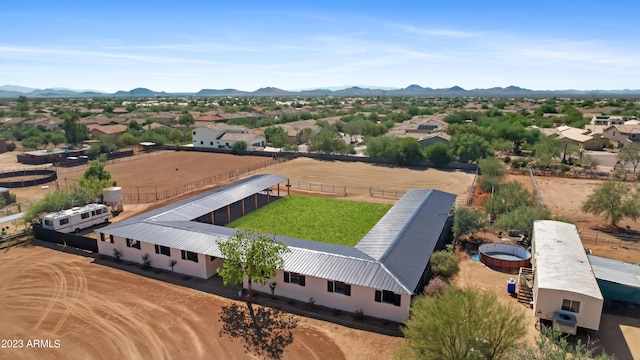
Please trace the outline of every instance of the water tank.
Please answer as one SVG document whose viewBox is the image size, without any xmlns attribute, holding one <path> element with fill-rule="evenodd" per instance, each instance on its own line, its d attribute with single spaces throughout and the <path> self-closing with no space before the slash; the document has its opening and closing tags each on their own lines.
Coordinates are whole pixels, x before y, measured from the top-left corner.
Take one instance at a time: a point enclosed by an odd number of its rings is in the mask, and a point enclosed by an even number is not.
<svg viewBox="0 0 640 360">
<path fill-rule="evenodd" d="M 121 211 L 122 203 L 123 199 L 122 188 L 120 187 L 111 187 L 103 189 L 103 199 L 105 204 L 112 207 L 113 210 L 117 210 Z"/>
</svg>

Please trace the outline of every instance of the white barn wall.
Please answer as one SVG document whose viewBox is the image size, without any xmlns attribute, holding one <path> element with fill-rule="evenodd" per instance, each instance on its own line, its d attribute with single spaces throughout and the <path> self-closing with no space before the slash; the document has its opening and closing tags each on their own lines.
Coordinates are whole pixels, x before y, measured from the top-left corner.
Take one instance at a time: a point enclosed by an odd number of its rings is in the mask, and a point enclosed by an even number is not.
<svg viewBox="0 0 640 360">
<path fill-rule="evenodd" d="M 549 320 L 553 320 L 554 311 L 561 310 L 562 308 L 563 299 L 571 300 L 580 302 L 580 306 L 579 313 L 571 313 L 576 316 L 577 326 L 595 330 L 599 330 L 600 320 L 602 311 L 603 303 L 602 299 L 596 299 L 582 294 L 552 289 L 538 288 L 536 292 L 533 311 L 535 316 Z"/>
<path fill-rule="evenodd" d="M 124 260 L 142 264 L 142 255 L 148 254 L 152 267 L 170 271 L 169 263 L 172 258 L 177 262 L 174 268 L 174 272 L 182 274 L 205 279 L 215 274 L 218 262 L 211 261 L 209 256 L 197 253 L 198 259 L 198 263 L 188 260 L 181 259 L 181 250 L 174 248 L 170 248 L 171 256 L 167 256 L 162 254 L 156 254 L 155 249 L 155 245 L 147 242 L 140 242 L 141 248 L 126 247 L 126 239 L 115 235 L 113 244 L 108 241 L 110 235 L 104 234 L 106 242 L 100 241 L 100 234 L 97 232 L 98 253 L 113 257 L 113 250 L 114 248 L 121 252 L 123 261 Z"/>
<path fill-rule="evenodd" d="M 342 294 L 327 291 L 327 279 L 305 276 L 305 286 L 301 286 L 296 283 L 284 283 L 284 272 L 277 269 L 275 281 L 278 282 L 274 294 L 304 302 L 309 302 L 310 297 L 314 298 L 315 304 L 341 310 L 347 312 L 354 313 L 358 310 L 362 310 L 365 316 L 366 315 L 398 322 L 405 322 L 409 317 L 409 312 L 411 297 L 409 294 L 402 294 L 401 301 L 401 306 L 396 306 L 392 304 L 381 302 L 375 302 L 375 293 L 376 289 L 355 285 L 351 285 L 351 296 L 347 296 Z M 254 283 L 253 288 L 254 290 L 270 294 L 269 283 L 275 280 L 267 280 L 264 286 Z M 243 287 L 248 288 L 246 279 Z"/>
</svg>

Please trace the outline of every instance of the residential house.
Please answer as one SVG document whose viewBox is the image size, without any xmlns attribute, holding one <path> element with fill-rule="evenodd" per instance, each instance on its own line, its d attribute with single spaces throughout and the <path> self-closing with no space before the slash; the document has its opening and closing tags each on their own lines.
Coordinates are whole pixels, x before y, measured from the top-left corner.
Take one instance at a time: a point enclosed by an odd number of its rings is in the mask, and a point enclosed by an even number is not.
<svg viewBox="0 0 640 360">
<path fill-rule="evenodd" d="M 634 125 L 611 125 L 604 130 L 602 136 L 614 144 L 618 147 L 622 147 L 627 144 L 635 143 L 636 145 L 640 144 L 640 126 Z"/>
<path fill-rule="evenodd" d="M 584 150 L 601 150 L 607 141 L 600 134 L 591 134 L 589 130 L 570 127 L 568 126 L 560 126 L 556 128 L 545 128 L 539 129 L 542 133 L 549 137 L 554 137 L 562 144 L 574 144 Z"/>
<path fill-rule="evenodd" d="M 125 124 L 115 124 L 113 125 L 91 125 L 87 127 L 89 131 L 93 137 L 98 138 L 102 136 L 107 136 L 110 138 L 115 139 L 126 132 L 128 128 Z"/>
<path fill-rule="evenodd" d="M 424 135 L 425 134 L 414 134 L 422 136 L 416 138 L 420 144 L 421 148 L 426 148 L 437 143 L 442 143 L 448 146 L 452 137 L 444 132 L 435 132 L 437 133 L 432 133 Z M 409 133 L 405 135 L 413 137 L 414 133 Z"/>
<path fill-rule="evenodd" d="M 608 126 L 613 125 L 618 125 L 623 124 L 625 120 L 622 118 L 624 117 L 616 116 L 600 115 L 597 115 L 593 116 L 590 122 L 591 125 L 604 125 Z"/>
<path fill-rule="evenodd" d="M 197 128 L 192 131 L 192 143 L 194 147 L 213 148 L 232 148 L 234 144 L 239 141 L 244 141 L 247 145 L 247 150 L 257 150 L 263 148 L 266 144 L 266 139 L 264 136 L 254 133 L 244 126 L 230 125 L 220 123 L 203 126 Z"/>
</svg>

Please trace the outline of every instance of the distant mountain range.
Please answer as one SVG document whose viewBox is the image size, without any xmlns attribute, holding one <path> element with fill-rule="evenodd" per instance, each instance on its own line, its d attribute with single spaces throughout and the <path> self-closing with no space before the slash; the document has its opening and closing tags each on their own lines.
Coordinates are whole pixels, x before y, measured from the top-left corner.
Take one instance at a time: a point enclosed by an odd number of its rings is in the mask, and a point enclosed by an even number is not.
<svg viewBox="0 0 640 360">
<path fill-rule="evenodd" d="M 530 90 L 514 86 L 467 90 L 458 86 L 436 89 L 414 85 L 399 89 L 364 88 L 356 86 L 333 90 L 327 89 L 288 91 L 273 87 L 261 88 L 252 92 L 230 89 L 203 89 L 197 92 L 172 93 L 152 91 L 146 88 L 138 88 L 128 91 L 118 91 L 114 93 L 106 93 L 93 90 L 75 90 L 63 88 L 39 89 L 29 88 L 11 85 L 0 86 L 0 98 L 16 98 L 20 96 L 44 98 L 61 97 L 127 97 L 138 98 L 183 96 L 206 97 L 241 96 L 270 97 L 307 96 L 335 96 L 342 97 L 365 96 L 410 96 L 433 97 L 497 97 L 510 98 L 527 97 L 531 98 L 552 97 L 604 97 L 613 96 L 636 97 L 640 96 L 640 90 L 549 90 Z"/>
</svg>

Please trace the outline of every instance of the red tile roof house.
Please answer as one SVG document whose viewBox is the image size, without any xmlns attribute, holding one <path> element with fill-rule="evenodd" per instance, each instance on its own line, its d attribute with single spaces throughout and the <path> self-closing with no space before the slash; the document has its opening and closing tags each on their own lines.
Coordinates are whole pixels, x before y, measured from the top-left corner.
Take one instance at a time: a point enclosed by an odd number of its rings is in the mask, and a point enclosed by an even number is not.
<svg viewBox="0 0 640 360">
<path fill-rule="evenodd" d="M 94 137 L 98 138 L 101 136 L 107 136 L 113 139 L 118 137 L 126 132 L 128 128 L 126 125 L 118 124 L 113 125 L 95 125 L 88 127 L 90 132 Z"/>
</svg>

